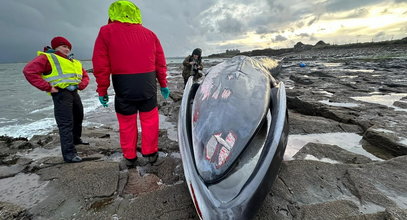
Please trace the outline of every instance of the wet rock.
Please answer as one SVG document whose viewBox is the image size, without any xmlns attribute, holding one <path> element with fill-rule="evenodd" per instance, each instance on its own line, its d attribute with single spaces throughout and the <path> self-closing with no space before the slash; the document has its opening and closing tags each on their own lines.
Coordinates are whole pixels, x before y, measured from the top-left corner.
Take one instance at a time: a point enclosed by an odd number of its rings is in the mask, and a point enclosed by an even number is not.
<svg viewBox="0 0 407 220">
<path fill-rule="evenodd" d="M 93 198 L 100 198 L 112 196 L 117 192 L 120 175 L 118 163 L 106 162 L 82 162 L 80 163 L 66 163 L 42 169 L 37 172 L 43 181 L 50 181 L 48 188 L 51 193 L 40 203 L 30 209 L 30 213 L 34 215 L 49 219 L 71 218 L 77 215 L 84 206 L 86 206 L 87 202 Z"/>
<path fill-rule="evenodd" d="M 6 166 L 0 166 L 0 179 L 14 176 L 16 175 L 25 169 L 26 166 L 19 165 L 17 164 L 18 165 Z"/>
<path fill-rule="evenodd" d="M 373 162 L 371 159 L 362 155 L 352 153 L 341 148 L 335 145 L 322 144 L 312 143 L 308 143 L 297 153 L 294 155 L 294 159 L 301 160 L 305 160 L 308 156 L 312 156 L 319 160 L 324 161 L 324 160 L 329 163 L 335 163 L 358 164 L 363 164 Z"/>
<path fill-rule="evenodd" d="M 358 133 L 362 133 L 363 131 L 361 127 L 357 125 L 351 124 L 347 124 L 335 121 L 334 120 L 321 117 L 315 117 L 317 116 L 311 117 L 312 116 L 303 115 L 289 111 L 289 118 L 290 134 L 301 134 L 322 133 L 343 132 Z"/>
<path fill-rule="evenodd" d="M 48 194 L 46 189 L 48 181 L 41 181 L 39 176 L 35 174 L 29 173 L 20 173 L 12 177 L 0 179 L 0 201 L 4 202 L 8 202 L 22 207 L 28 209 L 38 204 L 46 198 Z"/>
<path fill-rule="evenodd" d="M 155 175 L 151 174 L 146 174 L 142 176 L 141 176 L 137 170 L 138 169 L 130 169 L 129 172 L 129 177 L 128 182 L 125 188 L 124 189 L 124 193 L 128 194 L 132 194 L 135 196 L 137 196 L 141 194 L 156 191 L 162 187 L 162 183 L 160 179 Z"/>
<path fill-rule="evenodd" d="M 0 200 L 0 219 L 9 219 L 28 220 L 32 218 L 26 213 L 26 209 L 23 208 L 17 205 L 11 204 L 12 203 L 2 202 Z"/>
<path fill-rule="evenodd" d="M 0 164 L 8 164 L 13 163 L 13 159 L 17 158 L 14 156 L 17 152 L 22 150 L 25 149 L 30 149 L 34 147 L 29 143 L 27 138 L 16 138 L 4 136 L 0 136 Z"/>
<path fill-rule="evenodd" d="M 394 106 L 401 107 L 399 108 L 407 109 L 407 102 L 403 101 L 396 101 L 395 103 L 394 101 Z"/>
<path fill-rule="evenodd" d="M 1 162 L 0 164 L 8 165 L 12 165 L 16 163 L 19 159 L 20 157 L 19 155 L 11 154 L 13 155 L 9 155 L 5 157 L 4 158 Z"/>
<path fill-rule="evenodd" d="M 30 143 L 32 143 L 34 145 L 38 145 L 42 147 L 44 147 L 48 144 L 54 141 L 54 138 L 52 136 L 48 135 L 35 135 L 30 139 Z"/>
<path fill-rule="evenodd" d="M 181 159 L 166 157 L 164 158 L 159 158 L 159 159 L 153 166 L 149 166 L 143 167 L 142 171 L 140 172 L 144 173 L 148 173 L 153 174 L 157 176 L 161 179 L 162 183 L 169 185 L 177 183 L 178 181 L 182 181 L 185 179 L 181 163 Z"/>
<path fill-rule="evenodd" d="M 367 220 L 365 219 L 373 220 L 377 220 L 390 219 L 394 220 L 403 219 L 407 219 L 407 211 L 406 209 L 392 208 L 387 208 L 386 210 L 382 212 L 378 212 L 373 214 L 367 214 L 352 216 L 350 217 L 348 216 L 344 218 L 340 218 L 337 220 Z"/>
<path fill-rule="evenodd" d="M 14 141 L 9 147 L 12 149 L 20 149 L 18 150 L 27 149 L 32 149 L 34 147 L 31 143 L 26 140 L 16 140 L 18 141 Z"/>
<path fill-rule="evenodd" d="M 72 196 L 79 196 L 83 198 L 97 197 L 112 196 L 116 191 L 117 185 L 119 178 L 119 168 L 118 163 L 106 162 L 82 162 L 80 163 L 67 163 L 47 168 L 42 169 L 37 172 L 41 177 L 42 180 L 53 180 L 53 184 L 61 190 Z"/>
<path fill-rule="evenodd" d="M 363 139 L 372 144 L 373 144 L 378 147 L 381 148 L 385 149 L 393 154 L 393 156 L 397 156 L 406 155 L 407 153 L 407 145 L 402 143 L 401 142 L 401 138 L 394 132 L 390 130 L 376 126 L 369 128 L 365 133 L 363 137 Z"/>
<path fill-rule="evenodd" d="M 304 76 L 292 75 L 291 74 L 290 79 L 297 83 L 305 85 L 309 85 L 314 83 L 313 79 L 308 78 L 310 77 Z"/>
<path fill-rule="evenodd" d="M 171 92 L 170 96 L 173 101 L 176 102 L 181 101 L 183 93 L 182 91 L 175 91 Z"/>
<path fill-rule="evenodd" d="M 178 142 L 173 141 L 169 139 L 168 138 L 168 131 L 164 130 L 160 130 L 159 135 L 159 147 L 160 151 L 167 152 L 165 153 L 175 152 L 179 152 L 179 149 Z"/>
<path fill-rule="evenodd" d="M 407 168 L 407 156 L 395 158 L 387 161 L 363 164 L 332 164 L 314 161 L 288 161 L 283 163 L 278 178 L 275 182 L 271 192 L 266 198 L 265 202 L 259 212 L 258 216 L 266 216 L 270 219 L 309 219 L 300 217 L 308 216 L 313 219 L 331 219 L 336 216 L 342 218 L 357 216 L 373 213 L 379 213 L 387 209 L 395 208 L 398 209 L 404 207 L 405 199 L 397 196 L 405 193 L 407 189 L 406 178 L 407 174 L 401 171 Z M 335 207 L 336 211 L 328 212 L 330 211 L 322 212 L 326 207 L 328 211 Z"/>
<path fill-rule="evenodd" d="M 294 219 L 334 219 L 343 218 L 347 217 L 351 215 L 355 215 L 359 214 L 359 209 L 355 202 L 350 201 L 346 200 L 339 200 L 335 201 L 319 204 L 311 204 L 302 206 L 298 211 L 292 213 Z"/>
<path fill-rule="evenodd" d="M 145 216 L 151 219 L 199 219 L 196 214 L 194 206 L 191 199 L 189 197 L 188 187 L 184 184 L 177 184 L 179 185 L 170 186 L 166 187 L 161 190 L 156 191 L 144 194 L 132 200 L 125 206 L 121 206 L 116 212 L 119 217 L 125 219 L 131 219 L 136 216 L 141 217 Z M 130 209 L 125 207 L 133 207 Z"/>
</svg>

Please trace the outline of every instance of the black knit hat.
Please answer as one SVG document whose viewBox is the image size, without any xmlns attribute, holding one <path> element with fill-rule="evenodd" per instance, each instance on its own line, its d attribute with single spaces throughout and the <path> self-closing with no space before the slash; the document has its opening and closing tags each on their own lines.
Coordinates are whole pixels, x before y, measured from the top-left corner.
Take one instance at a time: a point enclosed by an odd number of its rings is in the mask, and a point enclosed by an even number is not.
<svg viewBox="0 0 407 220">
<path fill-rule="evenodd" d="M 201 56 L 202 52 L 203 51 L 199 48 L 197 48 L 193 50 L 192 55 L 196 55 Z"/>
</svg>

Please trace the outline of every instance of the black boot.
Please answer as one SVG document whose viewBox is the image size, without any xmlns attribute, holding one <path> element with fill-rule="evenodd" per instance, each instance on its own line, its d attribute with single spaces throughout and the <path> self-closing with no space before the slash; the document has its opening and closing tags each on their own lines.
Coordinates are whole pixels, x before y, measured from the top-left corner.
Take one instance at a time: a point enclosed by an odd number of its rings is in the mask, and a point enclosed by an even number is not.
<svg viewBox="0 0 407 220">
<path fill-rule="evenodd" d="M 146 155 L 144 155 L 142 156 L 148 158 L 148 162 L 151 164 L 153 164 L 157 161 L 158 157 L 158 152 L 155 153 Z"/>
<path fill-rule="evenodd" d="M 133 168 L 134 168 L 138 165 L 137 161 L 137 157 L 136 157 L 132 159 L 130 159 L 124 158 L 124 163 L 128 169 Z"/>
<path fill-rule="evenodd" d="M 77 155 L 76 155 L 71 159 L 64 159 L 65 162 L 70 163 L 77 163 L 82 161 L 82 158 Z"/>
<path fill-rule="evenodd" d="M 74 145 L 89 145 L 89 143 L 88 142 L 84 142 L 82 139 L 78 139 L 80 140 L 74 142 Z"/>
</svg>

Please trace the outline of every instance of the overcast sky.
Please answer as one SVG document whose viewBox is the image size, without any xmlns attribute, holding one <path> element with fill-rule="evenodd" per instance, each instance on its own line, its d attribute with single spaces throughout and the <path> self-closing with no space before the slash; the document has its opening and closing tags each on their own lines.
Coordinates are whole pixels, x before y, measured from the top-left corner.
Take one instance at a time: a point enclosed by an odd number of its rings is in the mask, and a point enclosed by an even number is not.
<svg viewBox="0 0 407 220">
<path fill-rule="evenodd" d="M 199 47 L 203 49 L 203 55 L 223 52 L 227 49 L 238 49 L 242 51 L 257 49 L 270 48 L 274 49 L 292 47 L 295 43 L 300 41 L 307 44 L 314 44 L 320 40 L 333 44 L 337 44 L 396 39 L 407 37 L 407 0 L 197 0 L 138 0 L 133 2 L 140 8 L 143 19 L 143 25 L 156 33 L 161 42 L 167 57 L 185 56 L 191 53 L 194 48 Z M 25 62 L 33 58 L 37 51 L 50 44 L 50 40 L 55 36 L 59 35 L 68 38 L 73 46 L 73 52 L 78 59 L 91 59 L 94 42 L 100 27 L 106 24 L 108 19 L 107 10 L 113 0 L 2 0 L 0 10 L 0 62 Z"/>
</svg>

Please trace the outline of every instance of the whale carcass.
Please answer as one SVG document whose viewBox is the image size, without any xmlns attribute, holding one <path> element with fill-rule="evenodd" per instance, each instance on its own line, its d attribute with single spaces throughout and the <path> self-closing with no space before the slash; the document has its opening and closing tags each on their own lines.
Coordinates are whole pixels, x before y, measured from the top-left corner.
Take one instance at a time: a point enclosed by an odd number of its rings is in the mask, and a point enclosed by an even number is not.
<svg viewBox="0 0 407 220">
<path fill-rule="evenodd" d="M 254 216 L 270 189 L 277 175 L 286 147 L 288 132 L 288 123 L 285 88 L 283 82 L 277 82 L 272 73 L 278 72 L 279 62 L 269 59 L 256 59 L 244 56 L 237 56 L 208 69 L 206 76 L 201 82 L 194 82 L 191 76 L 187 82 L 179 111 L 178 130 L 179 144 L 186 182 L 197 212 L 201 219 L 248 219 Z"/>
</svg>

